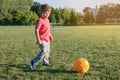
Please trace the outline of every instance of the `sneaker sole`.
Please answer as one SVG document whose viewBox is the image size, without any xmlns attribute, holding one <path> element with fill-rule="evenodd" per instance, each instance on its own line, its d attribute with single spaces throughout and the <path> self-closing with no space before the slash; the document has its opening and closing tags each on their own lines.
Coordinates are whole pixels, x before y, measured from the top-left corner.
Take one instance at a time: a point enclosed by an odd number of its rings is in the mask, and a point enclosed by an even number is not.
<svg viewBox="0 0 120 80">
<path fill-rule="evenodd" d="M 30 66 L 30 67 L 33 71 L 34 69 L 32 66 L 32 64 L 30 60 L 30 64 L 29 62 Z"/>
</svg>

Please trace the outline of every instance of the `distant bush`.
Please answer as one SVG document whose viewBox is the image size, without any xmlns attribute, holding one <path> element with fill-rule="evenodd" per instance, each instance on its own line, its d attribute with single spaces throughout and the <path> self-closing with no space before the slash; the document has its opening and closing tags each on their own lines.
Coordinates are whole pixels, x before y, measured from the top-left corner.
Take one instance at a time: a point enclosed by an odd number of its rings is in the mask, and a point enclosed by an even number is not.
<svg viewBox="0 0 120 80">
<path fill-rule="evenodd" d="M 36 21 L 37 17 L 38 16 L 34 13 L 29 11 L 30 12 L 23 12 L 13 11 L 12 13 L 11 11 L 11 15 L 9 12 L 8 16 L 0 20 L 0 24 L 3 25 L 34 25 Z"/>
</svg>

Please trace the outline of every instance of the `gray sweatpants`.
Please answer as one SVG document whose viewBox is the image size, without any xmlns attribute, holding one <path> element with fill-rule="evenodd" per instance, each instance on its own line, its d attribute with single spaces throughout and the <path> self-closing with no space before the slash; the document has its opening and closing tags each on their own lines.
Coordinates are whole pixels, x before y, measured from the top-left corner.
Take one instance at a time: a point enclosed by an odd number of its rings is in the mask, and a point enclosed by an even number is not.
<svg viewBox="0 0 120 80">
<path fill-rule="evenodd" d="M 50 55 L 50 42 L 42 41 L 42 43 L 43 44 L 39 45 L 40 51 L 37 55 L 33 60 L 33 63 L 37 64 L 39 60 L 40 61 L 43 60 L 43 64 L 49 64 L 49 59 L 48 59 Z"/>
</svg>

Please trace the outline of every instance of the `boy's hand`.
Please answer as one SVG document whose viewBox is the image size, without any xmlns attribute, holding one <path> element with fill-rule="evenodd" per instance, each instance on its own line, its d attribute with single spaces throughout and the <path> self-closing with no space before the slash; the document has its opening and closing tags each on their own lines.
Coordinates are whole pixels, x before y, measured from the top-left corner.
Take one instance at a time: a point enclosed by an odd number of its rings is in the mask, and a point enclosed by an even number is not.
<svg viewBox="0 0 120 80">
<path fill-rule="evenodd" d="M 36 43 L 38 44 L 42 44 L 42 41 L 38 41 L 38 39 Z"/>
<path fill-rule="evenodd" d="M 53 37 L 54 36 L 50 35 L 50 41 L 53 41 Z"/>
</svg>

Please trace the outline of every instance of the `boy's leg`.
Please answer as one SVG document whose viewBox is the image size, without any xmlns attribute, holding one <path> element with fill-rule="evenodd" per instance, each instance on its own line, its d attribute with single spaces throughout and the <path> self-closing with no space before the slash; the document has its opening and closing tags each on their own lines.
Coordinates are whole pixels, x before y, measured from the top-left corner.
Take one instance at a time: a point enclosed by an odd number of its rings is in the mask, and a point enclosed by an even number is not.
<svg viewBox="0 0 120 80">
<path fill-rule="evenodd" d="M 49 58 L 48 60 L 50 53 L 50 42 L 47 42 L 43 41 L 42 45 L 39 45 L 40 49 L 40 51 L 37 56 L 33 59 L 32 59 L 30 63 L 30 67 L 33 67 L 33 68 L 30 69 L 34 69 L 34 64 L 35 65 L 37 65 L 38 61 L 42 60 L 42 58 L 44 63 L 42 64 L 49 65 Z"/>
<path fill-rule="evenodd" d="M 46 50 L 45 55 L 43 58 L 43 64 L 49 64 L 49 60 L 50 52 L 50 42 L 45 42 L 46 48 L 45 46 Z"/>
<path fill-rule="evenodd" d="M 43 45 L 39 45 L 40 49 L 40 51 L 35 58 L 31 60 L 29 64 L 30 64 L 30 68 L 33 70 L 34 70 L 38 62 L 41 58 L 43 54 L 44 50 L 43 52 Z"/>
<path fill-rule="evenodd" d="M 44 56 L 44 48 L 43 50 L 44 47 L 42 43 L 41 45 L 39 45 L 40 50 L 36 57 L 32 60 L 33 62 L 33 63 L 37 64 L 40 59 L 41 61 L 42 56 Z"/>
<path fill-rule="evenodd" d="M 33 62 L 33 63 L 37 64 L 38 62 L 39 61 L 43 59 L 44 62 L 49 64 L 49 60 L 48 60 L 50 52 L 50 42 L 45 42 L 44 40 L 40 46 L 39 44 L 40 50 L 40 51 L 36 57 L 32 60 Z"/>
</svg>

